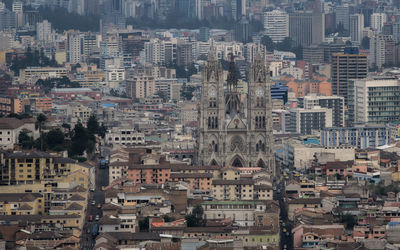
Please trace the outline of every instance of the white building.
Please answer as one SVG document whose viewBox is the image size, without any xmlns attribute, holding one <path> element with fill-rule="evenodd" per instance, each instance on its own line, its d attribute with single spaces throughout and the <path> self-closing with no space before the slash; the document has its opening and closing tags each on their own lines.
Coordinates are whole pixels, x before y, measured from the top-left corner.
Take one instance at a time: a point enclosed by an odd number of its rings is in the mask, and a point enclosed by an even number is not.
<svg viewBox="0 0 400 250">
<path fill-rule="evenodd" d="M 111 130 L 107 131 L 105 138 L 107 144 L 126 145 L 126 146 L 133 145 L 145 144 L 145 137 L 144 133 L 139 132 L 132 128 L 124 127 L 122 128 L 114 128 Z"/>
<path fill-rule="evenodd" d="M 398 94 L 400 91 L 400 81 L 396 79 L 381 79 L 365 78 L 367 79 L 351 80 L 349 83 L 349 99 L 348 103 L 349 111 L 349 117 L 352 121 L 350 122 L 359 123 L 384 124 L 392 122 L 398 122 L 400 119 L 400 104 L 399 106 L 400 97 Z"/>
<path fill-rule="evenodd" d="M 120 82 L 125 80 L 125 69 L 121 68 L 118 68 L 109 66 L 106 71 L 106 80 L 109 82 Z"/>
<path fill-rule="evenodd" d="M 83 61 L 83 53 L 84 55 L 83 46 L 84 34 L 78 33 L 72 33 L 68 34 L 68 48 L 69 62 L 75 64 L 79 63 Z"/>
<path fill-rule="evenodd" d="M 365 17 L 361 14 L 354 14 L 350 16 L 350 34 L 352 42 L 357 42 L 355 43 L 361 44 L 361 42 L 363 38 L 364 18 Z"/>
<path fill-rule="evenodd" d="M 49 42 L 54 40 L 53 39 L 52 27 L 51 23 L 46 20 L 43 21 L 36 24 L 36 39 L 40 41 L 45 41 Z"/>
<path fill-rule="evenodd" d="M 382 35 L 378 34 L 373 36 L 370 39 L 370 47 L 368 61 L 369 65 L 372 66 L 374 65 L 380 69 L 385 62 L 385 51 L 387 42 L 392 41 L 393 39 L 391 35 Z"/>
<path fill-rule="evenodd" d="M 288 14 L 280 10 L 272 10 L 274 11 L 270 11 L 264 12 L 264 24 L 265 34 L 269 36 L 274 42 L 279 42 L 283 40 L 284 38 L 289 36 L 289 19 Z"/>
<path fill-rule="evenodd" d="M 371 16 L 371 27 L 379 33 L 383 32 L 382 31 L 382 28 L 387 19 L 387 15 L 384 13 L 373 13 Z"/>
<path fill-rule="evenodd" d="M 35 124 L 33 123 L 25 123 L 24 121 L 14 118 L 0 118 L 0 149 L 13 149 L 14 145 L 19 143 L 19 140 L 18 140 L 20 132 L 24 130 L 31 136 L 35 139 L 38 137 L 38 132 L 35 128 Z"/>
<path fill-rule="evenodd" d="M 283 143 L 283 167 L 293 167 L 297 169 L 305 169 L 311 167 L 311 162 L 315 159 L 315 155 L 329 154 L 333 156 L 334 161 L 349 161 L 355 159 L 355 147 L 328 147 L 312 144 L 304 144 L 303 141 L 295 140 L 288 140 Z"/>
<path fill-rule="evenodd" d="M 288 67 L 281 69 L 280 74 L 283 75 L 288 75 L 293 77 L 297 80 L 301 80 L 303 77 L 303 70 L 300 68 L 294 66 L 290 64 L 289 67 Z"/>
</svg>

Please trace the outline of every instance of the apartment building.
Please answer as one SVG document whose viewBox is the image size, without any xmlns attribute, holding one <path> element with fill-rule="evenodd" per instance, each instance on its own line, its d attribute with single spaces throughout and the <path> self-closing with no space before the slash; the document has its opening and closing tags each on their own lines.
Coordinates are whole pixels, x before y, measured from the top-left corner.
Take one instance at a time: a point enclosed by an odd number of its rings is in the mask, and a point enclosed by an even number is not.
<svg viewBox="0 0 400 250">
<path fill-rule="evenodd" d="M 349 90 L 349 101 L 348 105 L 349 113 L 349 124 L 359 123 L 382 124 L 400 121 L 400 97 L 398 94 L 400 90 L 400 81 L 394 78 L 365 78 L 367 79 L 352 80 L 350 81 Z"/>
</svg>

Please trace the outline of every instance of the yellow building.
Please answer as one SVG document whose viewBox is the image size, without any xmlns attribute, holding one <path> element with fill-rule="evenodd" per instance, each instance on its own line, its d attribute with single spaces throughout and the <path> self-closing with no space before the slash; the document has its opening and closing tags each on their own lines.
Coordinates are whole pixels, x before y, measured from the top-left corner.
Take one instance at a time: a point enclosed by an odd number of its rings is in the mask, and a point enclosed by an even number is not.
<svg viewBox="0 0 400 250">
<path fill-rule="evenodd" d="M 0 215 L 29 215 L 42 214 L 43 202 L 43 195 L 39 193 L 0 193 Z"/>
</svg>

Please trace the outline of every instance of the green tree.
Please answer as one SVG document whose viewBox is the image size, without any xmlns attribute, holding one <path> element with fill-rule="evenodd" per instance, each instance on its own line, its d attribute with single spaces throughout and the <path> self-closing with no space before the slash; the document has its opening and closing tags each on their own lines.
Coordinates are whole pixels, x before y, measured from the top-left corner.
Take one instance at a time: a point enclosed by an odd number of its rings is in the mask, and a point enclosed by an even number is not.
<svg viewBox="0 0 400 250">
<path fill-rule="evenodd" d="M 142 232 L 148 232 L 149 230 L 149 217 L 146 217 L 141 220 L 139 220 L 139 231 Z"/>
<path fill-rule="evenodd" d="M 100 129 L 100 128 L 97 118 L 93 113 L 89 118 L 87 123 L 87 127 L 90 133 L 94 134 L 98 134 Z"/>
<path fill-rule="evenodd" d="M 33 147 L 34 143 L 33 137 L 29 136 L 27 132 L 25 131 L 21 131 L 18 137 L 18 141 L 19 143 L 23 149 L 31 149 Z"/>
<path fill-rule="evenodd" d="M 353 229 L 354 227 L 357 223 L 357 221 L 356 216 L 355 216 L 347 213 L 343 215 L 341 215 L 340 222 L 345 224 L 345 227 L 348 229 Z"/>
<path fill-rule="evenodd" d="M 203 209 L 200 205 L 196 205 L 198 206 L 194 207 L 191 213 L 185 217 L 187 224 L 188 227 L 200 227 L 205 225 L 205 221 L 203 218 L 203 213 L 204 213 Z"/>
<path fill-rule="evenodd" d="M 57 151 L 61 151 L 63 150 L 63 146 L 65 142 L 65 136 L 63 132 L 58 128 L 56 129 L 50 130 L 46 135 L 46 143 L 50 149 L 56 150 Z"/>
<path fill-rule="evenodd" d="M 165 215 L 163 216 L 164 222 L 170 222 L 175 220 L 175 218 L 171 216 L 167 215 Z"/>
<path fill-rule="evenodd" d="M 84 154 L 85 150 L 89 149 L 89 151 L 93 149 L 93 143 L 95 143 L 95 139 L 94 135 L 89 132 L 88 129 L 83 126 L 82 123 L 78 122 L 74 127 L 71 146 L 69 150 L 69 155 L 72 156 L 79 156 Z"/>
<path fill-rule="evenodd" d="M 268 51 L 273 51 L 275 49 L 276 45 L 268 35 L 264 35 L 261 39 L 261 44 L 265 46 Z"/>
</svg>

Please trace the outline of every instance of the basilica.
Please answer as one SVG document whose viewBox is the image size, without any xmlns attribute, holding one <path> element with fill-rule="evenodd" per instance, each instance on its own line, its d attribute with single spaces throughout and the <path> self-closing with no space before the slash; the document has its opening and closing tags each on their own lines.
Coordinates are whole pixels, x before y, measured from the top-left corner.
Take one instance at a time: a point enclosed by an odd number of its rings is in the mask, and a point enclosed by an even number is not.
<svg viewBox="0 0 400 250">
<path fill-rule="evenodd" d="M 275 162 L 273 148 L 272 118 L 271 111 L 270 76 L 269 69 L 262 57 L 258 55 L 248 71 L 248 93 L 241 93 L 238 89 L 238 81 L 234 61 L 230 62 L 228 77 L 224 80 L 222 66 L 211 52 L 207 62 L 203 67 L 202 76 L 202 83 L 201 100 L 199 109 L 198 124 L 197 149 L 196 162 L 200 165 L 210 165 L 244 167 L 260 167 L 268 169 L 271 174 L 275 175 Z"/>
</svg>

